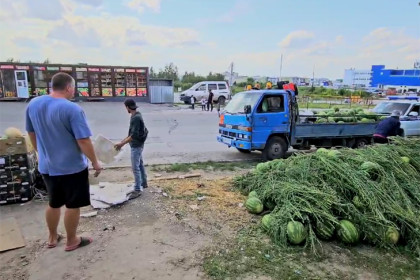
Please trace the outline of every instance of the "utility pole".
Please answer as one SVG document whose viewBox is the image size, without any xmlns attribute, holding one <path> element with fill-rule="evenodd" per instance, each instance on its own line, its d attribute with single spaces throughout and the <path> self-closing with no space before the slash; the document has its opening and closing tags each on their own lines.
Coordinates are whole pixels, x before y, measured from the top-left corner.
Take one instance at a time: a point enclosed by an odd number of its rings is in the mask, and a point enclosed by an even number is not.
<svg viewBox="0 0 420 280">
<path fill-rule="evenodd" d="M 231 62 L 230 67 L 230 74 L 229 85 L 232 86 L 233 84 L 233 72 L 234 64 L 235 63 Z"/>
<path fill-rule="evenodd" d="M 283 54 L 281 54 L 280 69 L 280 73 L 279 80 L 281 83 L 282 77 L 282 68 L 283 58 Z"/>
<path fill-rule="evenodd" d="M 315 70 L 315 66 L 314 64 L 313 69 L 312 83 L 312 91 L 314 88 L 314 79 L 315 73 L 314 75 Z"/>
</svg>

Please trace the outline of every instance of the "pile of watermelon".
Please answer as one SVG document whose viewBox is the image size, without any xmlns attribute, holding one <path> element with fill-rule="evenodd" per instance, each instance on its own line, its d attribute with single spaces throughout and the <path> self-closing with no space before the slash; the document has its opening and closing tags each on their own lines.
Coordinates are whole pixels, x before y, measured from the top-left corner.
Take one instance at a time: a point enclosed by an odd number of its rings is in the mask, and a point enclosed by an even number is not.
<svg viewBox="0 0 420 280">
<path fill-rule="evenodd" d="M 420 256 L 420 139 L 407 139 L 395 138 L 392 145 L 376 145 L 357 150 L 347 149 L 334 150 L 320 149 L 314 154 L 297 154 L 285 160 L 276 160 L 260 164 L 250 173 L 237 177 L 234 182 L 237 188 L 248 195 L 245 205 L 248 211 L 262 216 L 261 226 L 278 245 L 300 245 L 309 246 L 315 253 L 320 247 L 320 240 L 336 240 L 349 245 L 364 243 L 385 248 L 404 247 Z"/>
<path fill-rule="evenodd" d="M 372 112 L 367 110 L 363 110 L 362 108 L 358 108 L 347 110 L 340 111 L 339 107 L 325 111 L 317 111 L 313 112 L 316 117 L 316 123 L 341 123 L 352 122 L 350 123 L 359 122 L 364 123 L 375 122 L 380 121 L 388 116 L 384 116 L 378 115 Z"/>
</svg>

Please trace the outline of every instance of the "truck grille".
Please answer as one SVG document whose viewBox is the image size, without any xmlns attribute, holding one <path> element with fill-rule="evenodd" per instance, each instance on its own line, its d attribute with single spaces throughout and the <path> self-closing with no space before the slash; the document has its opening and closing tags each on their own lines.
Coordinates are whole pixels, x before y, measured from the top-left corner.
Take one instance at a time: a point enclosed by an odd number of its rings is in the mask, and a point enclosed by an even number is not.
<svg viewBox="0 0 420 280">
<path fill-rule="evenodd" d="M 235 138 L 237 137 L 237 133 L 233 132 L 231 132 L 223 130 L 219 130 L 219 134 L 226 136 Z"/>
</svg>

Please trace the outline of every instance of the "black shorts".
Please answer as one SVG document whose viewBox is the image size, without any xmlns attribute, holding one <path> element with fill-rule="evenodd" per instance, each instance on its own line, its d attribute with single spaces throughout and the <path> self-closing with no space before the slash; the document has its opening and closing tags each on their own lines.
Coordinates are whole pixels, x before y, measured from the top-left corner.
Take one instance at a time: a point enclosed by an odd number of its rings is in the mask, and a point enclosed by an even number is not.
<svg viewBox="0 0 420 280">
<path fill-rule="evenodd" d="M 68 208 L 78 208 L 90 205 L 89 176 L 88 170 L 87 168 L 79 173 L 67 175 L 53 176 L 42 174 L 43 178 L 46 185 L 49 197 L 49 203 L 50 207 L 55 208 L 59 208 L 64 205 Z"/>
</svg>

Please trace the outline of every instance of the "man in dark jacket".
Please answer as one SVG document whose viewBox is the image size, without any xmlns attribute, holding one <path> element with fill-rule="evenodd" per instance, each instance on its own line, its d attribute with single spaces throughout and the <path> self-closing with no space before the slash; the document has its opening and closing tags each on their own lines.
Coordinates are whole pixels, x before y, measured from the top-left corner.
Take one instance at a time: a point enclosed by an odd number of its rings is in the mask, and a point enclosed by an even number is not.
<svg viewBox="0 0 420 280">
<path fill-rule="evenodd" d="M 385 119 L 380 122 L 377 127 L 376 130 L 375 134 L 373 135 L 375 144 L 376 143 L 382 143 L 380 144 L 388 143 L 388 137 L 391 136 L 397 136 L 399 133 L 401 123 L 400 122 L 399 118 L 402 112 L 395 110 L 391 113 L 391 117 Z"/>
<path fill-rule="evenodd" d="M 134 192 L 130 194 L 130 199 L 135 198 L 140 196 L 143 189 L 148 187 L 147 181 L 147 177 L 144 166 L 143 161 L 142 154 L 144 147 L 144 143 L 147 137 L 148 132 L 143 120 L 141 113 L 137 111 L 137 105 L 133 99 L 127 99 L 124 103 L 128 112 L 131 116 L 128 137 L 115 146 L 116 149 L 119 150 L 125 145 L 129 143 L 131 147 L 131 157 L 132 169 L 135 180 L 134 188 Z"/>
<path fill-rule="evenodd" d="M 212 112 L 213 110 L 213 101 L 214 95 L 211 89 L 210 88 L 209 93 L 207 107 L 207 111 L 211 110 L 210 109 L 210 107 Z"/>
</svg>

